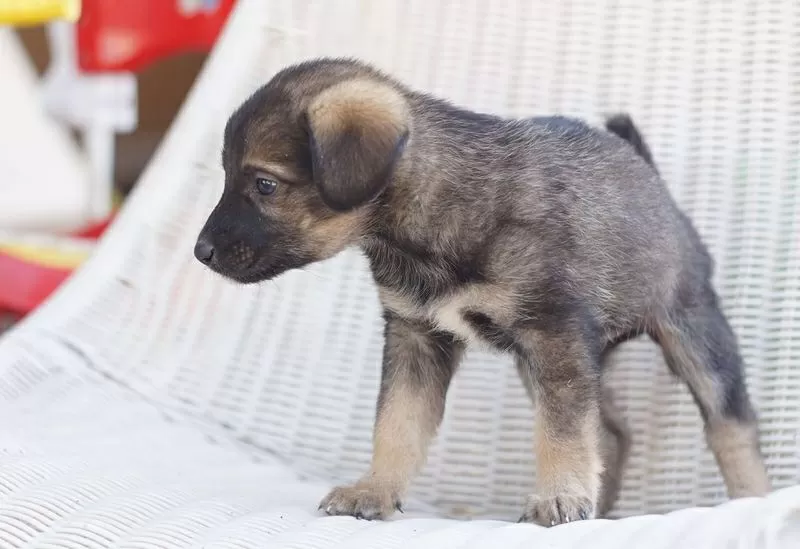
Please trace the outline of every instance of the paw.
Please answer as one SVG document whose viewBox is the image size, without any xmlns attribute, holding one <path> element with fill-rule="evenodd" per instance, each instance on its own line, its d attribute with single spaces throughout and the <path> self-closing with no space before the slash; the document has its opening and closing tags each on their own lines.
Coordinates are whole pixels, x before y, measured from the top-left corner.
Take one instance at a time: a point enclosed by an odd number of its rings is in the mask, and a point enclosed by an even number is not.
<svg viewBox="0 0 800 549">
<path fill-rule="evenodd" d="M 533 522 L 545 526 L 551 526 L 579 520 L 593 519 L 595 515 L 595 506 L 589 498 L 566 495 L 561 495 L 547 498 L 532 495 L 527 498 L 524 511 L 518 522 Z"/>
<path fill-rule="evenodd" d="M 319 508 L 329 515 L 348 515 L 357 518 L 370 520 L 387 518 L 396 510 L 402 511 L 401 504 L 396 494 L 389 490 L 370 484 L 358 484 L 351 486 L 335 487 L 320 503 Z"/>
</svg>

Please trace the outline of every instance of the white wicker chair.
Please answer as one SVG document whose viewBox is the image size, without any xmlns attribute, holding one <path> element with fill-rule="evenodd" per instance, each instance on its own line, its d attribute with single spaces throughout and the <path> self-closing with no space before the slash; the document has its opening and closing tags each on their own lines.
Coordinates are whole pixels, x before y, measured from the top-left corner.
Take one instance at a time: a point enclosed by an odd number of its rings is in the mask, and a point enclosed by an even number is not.
<svg viewBox="0 0 800 549">
<path fill-rule="evenodd" d="M 83 548 L 571 547 L 618 548 L 800 547 L 800 390 L 800 197 L 798 133 L 800 126 L 800 4 L 791 0 L 713 3 L 684 1 L 594 2 L 508 1 L 464 4 L 442 0 L 344 1 L 241 0 L 212 58 L 131 200 L 92 259 L 59 293 L 0 343 L 0 547 Z M 750 389 L 761 416 L 762 444 L 776 492 L 765 498 L 725 502 L 721 478 L 704 441 L 696 408 L 684 388 L 671 380 L 654 345 L 638 340 L 621 351 L 612 377 L 635 437 L 616 520 L 577 522 L 550 529 L 512 522 L 533 485 L 532 410 L 508 360 L 474 352 L 454 383 L 440 435 L 404 514 L 384 523 L 322 517 L 315 507 L 332 483 L 355 479 L 368 463 L 381 342 L 377 301 L 362 260 L 355 252 L 257 287 L 238 287 L 221 281 L 192 259 L 194 238 L 220 192 L 219 146 L 225 119 L 237 102 L 282 66 L 309 56 L 357 54 L 414 85 L 474 108 L 512 115 L 559 112 L 592 118 L 619 108 L 630 112 L 645 131 L 666 180 L 709 244 L 718 262 L 717 284 L 746 356 Z"/>
</svg>

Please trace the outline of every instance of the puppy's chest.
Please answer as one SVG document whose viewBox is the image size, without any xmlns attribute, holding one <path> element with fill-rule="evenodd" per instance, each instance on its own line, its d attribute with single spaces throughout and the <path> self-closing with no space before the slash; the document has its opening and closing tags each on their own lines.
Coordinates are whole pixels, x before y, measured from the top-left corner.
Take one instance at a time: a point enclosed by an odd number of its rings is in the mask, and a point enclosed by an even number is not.
<svg viewBox="0 0 800 549">
<path fill-rule="evenodd" d="M 499 321 L 505 320 L 511 312 L 510 305 L 501 294 L 480 285 L 454 290 L 451 294 L 423 303 L 414 298 L 384 287 L 379 287 L 379 293 L 383 306 L 398 316 L 409 319 L 429 322 L 440 330 L 448 332 L 467 342 L 474 343 L 484 343 L 485 338 L 481 326 L 476 324 L 472 319 L 477 315 Z"/>
<path fill-rule="evenodd" d="M 507 318 L 513 308 L 513 301 L 507 289 L 485 280 L 480 261 L 471 254 L 459 254 L 457 258 L 440 257 L 422 248 L 408 245 L 389 244 L 386 240 L 376 239 L 366 249 L 373 276 L 378 286 L 381 299 L 384 307 L 401 317 L 429 322 L 441 330 L 449 332 L 466 341 L 480 340 L 480 333 L 469 319 L 477 313 L 493 319 Z"/>
<path fill-rule="evenodd" d="M 451 253 L 447 256 L 438 254 L 430 250 L 430 246 L 406 241 L 398 242 L 386 237 L 374 237 L 365 243 L 363 248 L 369 261 L 372 274 L 377 284 L 418 303 L 431 303 L 453 293 L 456 289 L 484 280 L 480 261 L 473 252 Z"/>
</svg>

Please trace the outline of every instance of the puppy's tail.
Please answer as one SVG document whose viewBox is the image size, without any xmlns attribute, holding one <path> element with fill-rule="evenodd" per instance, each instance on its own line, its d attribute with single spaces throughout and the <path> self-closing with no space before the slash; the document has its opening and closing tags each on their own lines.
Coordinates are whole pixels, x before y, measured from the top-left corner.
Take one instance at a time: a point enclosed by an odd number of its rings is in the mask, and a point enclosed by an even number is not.
<svg viewBox="0 0 800 549">
<path fill-rule="evenodd" d="M 634 124 L 630 116 L 624 112 L 610 116 L 607 120 L 605 125 L 606 129 L 631 144 L 637 153 L 649 164 L 657 171 L 658 171 L 650 150 L 642 135 Z"/>
</svg>

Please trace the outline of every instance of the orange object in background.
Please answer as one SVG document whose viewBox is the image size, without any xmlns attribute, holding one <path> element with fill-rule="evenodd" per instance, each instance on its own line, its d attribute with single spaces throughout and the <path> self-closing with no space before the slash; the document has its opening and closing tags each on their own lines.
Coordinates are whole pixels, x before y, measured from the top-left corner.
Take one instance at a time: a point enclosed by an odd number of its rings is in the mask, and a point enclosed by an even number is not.
<svg viewBox="0 0 800 549">
<path fill-rule="evenodd" d="M 208 52 L 215 42 L 231 11 L 236 0 L 141 0 L 131 1 L 109 0 L 83 0 L 81 16 L 77 24 L 78 64 L 82 71 L 94 73 L 99 72 L 125 71 L 138 72 L 151 63 L 167 56 L 190 51 Z"/>
</svg>

